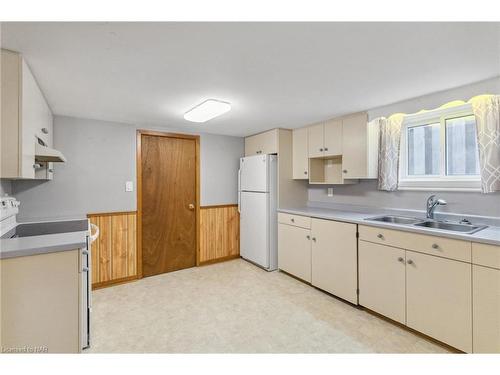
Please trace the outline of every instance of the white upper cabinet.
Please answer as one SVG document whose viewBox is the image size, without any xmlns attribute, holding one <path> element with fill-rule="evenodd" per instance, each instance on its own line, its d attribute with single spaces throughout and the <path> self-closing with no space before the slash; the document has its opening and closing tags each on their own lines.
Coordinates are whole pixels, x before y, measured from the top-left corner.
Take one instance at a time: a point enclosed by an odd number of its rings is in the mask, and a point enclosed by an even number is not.
<svg viewBox="0 0 500 375">
<path fill-rule="evenodd" d="M 378 127 L 368 123 L 367 113 L 361 113 L 347 117 L 342 120 L 342 127 L 343 131 L 342 140 L 342 159 L 343 177 L 349 179 L 356 179 L 377 178 L 378 170 L 378 153 L 379 131 Z"/>
<path fill-rule="evenodd" d="M 293 179 L 303 179 L 307 180 L 309 178 L 308 165 L 308 129 L 306 128 L 293 129 L 292 160 L 293 158 Z"/>
<path fill-rule="evenodd" d="M 308 153 L 310 158 L 333 156 L 337 156 L 342 154 L 342 120 L 328 120 L 328 121 L 308 127 Z"/>
<path fill-rule="evenodd" d="M 250 156 L 258 154 L 274 154 L 278 153 L 278 143 L 279 129 L 273 129 L 268 131 L 251 136 L 245 138 L 245 156 Z"/>
<path fill-rule="evenodd" d="M 1 123 L 1 167 L 0 178 L 50 179 L 52 175 L 51 168 L 51 163 L 41 164 L 35 162 L 35 144 L 39 141 L 50 148 L 53 142 L 53 115 L 40 89 L 27 64 L 18 53 L 1 49 L 2 62 L 1 75 L 1 90 L 2 94 L 1 101 L 2 110 Z"/>
</svg>

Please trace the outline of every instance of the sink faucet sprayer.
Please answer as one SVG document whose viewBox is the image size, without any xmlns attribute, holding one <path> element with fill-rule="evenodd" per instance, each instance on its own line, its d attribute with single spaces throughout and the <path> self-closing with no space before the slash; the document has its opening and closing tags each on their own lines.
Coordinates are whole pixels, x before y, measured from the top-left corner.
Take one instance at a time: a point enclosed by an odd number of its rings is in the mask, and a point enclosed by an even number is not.
<svg viewBox="0 0 500 375">
<path fill-rule="evenodd" d="M 434 212 L 435 208 L 439 205 L 446 205 L 447 203 L 445 200 L 441 199 L 435 199 L 436 197 L 435 195 L 431 195 L 427 200 L 427 212 L 426 217 L 430 219 L 434 219 Z"/>
</svg>

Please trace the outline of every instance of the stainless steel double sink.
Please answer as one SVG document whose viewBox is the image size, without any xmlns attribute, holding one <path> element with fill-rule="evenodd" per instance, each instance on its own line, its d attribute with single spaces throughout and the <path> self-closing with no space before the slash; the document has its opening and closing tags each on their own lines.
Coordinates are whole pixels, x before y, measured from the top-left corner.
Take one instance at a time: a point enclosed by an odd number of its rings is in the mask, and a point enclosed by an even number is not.
<svg viewBox="0 0 500 375">
<path fill-rule="evenodd" d="M 452 232 L 457 232 L 467 234 L 472 234 L 486 228 L 486 225 L 478 225 L 457 223 L 425 219 L 421 219 L 409 217 L 388 215 L 368 218 L 364 220 L 389 223 L 412 226 L 437 230 Z"/>
</svg>

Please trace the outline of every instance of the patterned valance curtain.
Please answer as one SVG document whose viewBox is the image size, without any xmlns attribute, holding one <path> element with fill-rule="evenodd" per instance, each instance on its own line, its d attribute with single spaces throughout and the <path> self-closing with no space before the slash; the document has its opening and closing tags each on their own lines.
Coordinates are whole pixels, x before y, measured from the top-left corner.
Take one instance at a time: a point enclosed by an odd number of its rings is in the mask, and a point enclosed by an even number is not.
<svg viewBox="0 0 500 375">
<path fill-rule="evenodd" d="M 399 163 L 401 129 L 405 114 L 399 113 L 391 115 L 388 119 L 383 117 L 372 120 L 375 125 L 379 125 L 380 130 L 379 147 L 378 174 L 378 190 L 395 191 L 398 187 Z"/>
<path fill-rule="evenodd" d="M 468 103 L 471 103 L 476 122 L 477 137 L 479 153 L 479 160 L 481 180 L 481 189 L 483 193 L 488 193 L 500 191 L 500 95 L 482 95 L 470 99 Z"/>
</svg>

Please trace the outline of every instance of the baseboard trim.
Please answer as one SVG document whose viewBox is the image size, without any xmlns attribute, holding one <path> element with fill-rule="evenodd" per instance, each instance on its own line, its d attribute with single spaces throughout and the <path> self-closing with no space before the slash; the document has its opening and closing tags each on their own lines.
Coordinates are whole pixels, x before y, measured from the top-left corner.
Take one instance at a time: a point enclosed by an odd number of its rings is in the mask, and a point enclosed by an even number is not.
<svg viewBox="0 0 500 375">
<path fill-rule="evenodd" d="M 236 255 L 231 255 L 219 258 L 211 259 L 206 261 L 200 262 L 199 266 L 203 266 L 218 263 L 223 262 L 240 258 L 240 255 L 238 254 Z"/>
<path fill-rule="evenodd" d="M 139 275 L 133 275 L 127 277 L 101 282 L 96 283 L 92 284 L 92 290 L 95 290 L 104 288 L 130 282 L 135 281 L 141 278 Z"/>
</svg>

